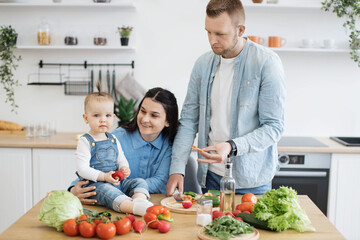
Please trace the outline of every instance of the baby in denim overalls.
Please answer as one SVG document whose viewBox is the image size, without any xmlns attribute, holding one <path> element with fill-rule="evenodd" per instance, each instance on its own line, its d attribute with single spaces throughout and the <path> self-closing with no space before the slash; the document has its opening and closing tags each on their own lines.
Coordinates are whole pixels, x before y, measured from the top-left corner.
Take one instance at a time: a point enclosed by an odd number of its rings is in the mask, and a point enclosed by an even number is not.
<svg viewBox="0 0 360 240">
<path fill-rule="evenodd" d="M 114 113 L 114 104 L 113 100 L 109 94 L 101 92 L 99 82 L 98 85 L 98 92 L 89 94 L 85 100 L 85 114 L 83 114 L 84 121 L 90 125 L 90 132 L 80 137 L 77 147 L 76 156 L 76 160 L 77 174 L 81 180 L 86 179 L 91 180 L 87 186 L 96 186 L 96 195 L 92 197 L 96 199 L 98 205 L 103 205 L 119 212 L 131 213 L 142 216 L 145 214 L 147 208 L 153 205 L 148 199 L 150 198 L 146 181 L 142 178 L 128 179 L 131 172 L 126 158 L 119 142 L 114 135 L 108 132 L 113 125 Z M 113 179 L 112 174 L 117 170 L 123 171 L 125 179 L 121 181 Z"/>
</svg>

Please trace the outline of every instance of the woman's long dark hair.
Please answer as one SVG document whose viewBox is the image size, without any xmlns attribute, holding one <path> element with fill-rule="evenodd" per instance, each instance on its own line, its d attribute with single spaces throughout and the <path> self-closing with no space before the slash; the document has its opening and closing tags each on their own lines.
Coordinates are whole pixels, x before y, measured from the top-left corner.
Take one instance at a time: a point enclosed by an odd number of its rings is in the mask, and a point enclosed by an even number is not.
<svg viewBox="0 0 360 240">
<path fill-rule="evenodd" d="M 169 143 L 172 144 L 174 140 L 177 131 L 178 125 L 178 108 L 177 101 L 173 93 L 165 89 L 157 87 L 152 89 L 148 90 L 144 97 L 141 101 L 138 108 L 136 115 L 130 122 L 121 126 L 128 131 L 132 132 L 138 129 L 137 123 L 137 119 L 140 109 L 145 98 L 149 98 L 156 102 L 160 103 L 163 107 L 165 111 L 166 115 L 166 119 L 169 124 L 169 127 L 164 127 L 162 133 L 169 136 Z"/>
</svg>

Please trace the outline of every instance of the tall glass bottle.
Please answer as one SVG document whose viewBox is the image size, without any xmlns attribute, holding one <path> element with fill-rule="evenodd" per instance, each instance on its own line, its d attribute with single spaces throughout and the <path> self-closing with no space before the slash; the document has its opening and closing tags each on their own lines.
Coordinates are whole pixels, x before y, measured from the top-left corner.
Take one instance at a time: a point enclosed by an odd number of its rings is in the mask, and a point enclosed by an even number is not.
<svg viewBox="0 0 360 240">
<path fill-rule="evenodd" d="M 220 211 L 226 213 L 231 213 L 234 211 L 235 205 L 235 181 L 233 177 L 232 176 L 232 163 L 230 159 L 227 159 L 227 161 L 225 164 L 225 174 L 222 178 L 220 182 Z"/>
</svg>

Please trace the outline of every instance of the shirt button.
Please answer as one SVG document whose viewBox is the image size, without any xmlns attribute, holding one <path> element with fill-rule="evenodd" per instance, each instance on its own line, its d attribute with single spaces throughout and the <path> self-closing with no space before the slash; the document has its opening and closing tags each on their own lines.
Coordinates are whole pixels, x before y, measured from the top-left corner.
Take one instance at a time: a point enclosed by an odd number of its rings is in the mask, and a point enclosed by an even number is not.
<svg viewBox="0 0 360 240">
<path fill-rule="evenodd" d="M 92 143 L 92 146 L 95 146 L 95 143 Z"/>
<path fill-rule="evenodd" d="M 208 122 L 209 121 L 209 117 L 207 117 Z"/>
</svg>

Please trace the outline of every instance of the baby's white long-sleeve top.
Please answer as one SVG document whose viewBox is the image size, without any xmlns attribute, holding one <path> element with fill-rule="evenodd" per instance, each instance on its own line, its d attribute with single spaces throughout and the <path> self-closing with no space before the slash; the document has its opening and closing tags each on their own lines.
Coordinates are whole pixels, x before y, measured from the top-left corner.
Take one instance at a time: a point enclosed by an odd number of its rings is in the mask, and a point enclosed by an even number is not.
<svg viewBox="0 0 360 240">
<path fill-rule="evenodd" d="M 79 138 L 77 146 L 76 155 L 76 165 L 77 173 L 82 177 L 89 180 L 96 182 L 99 175 L 100 171 L 90 167 L 91 151 L 90 142 L 86 139 L 87 138 L 83 136 Z M 127 160 L 124 154 L 121 146 L 119 142 L 115 136 L 113 135 L 114 139 L 116 140 L 116 144 L 119 152 L 116 164 L 117 164 L 118 170 L 120 170 L 120 168 L 124 166 L 129 167 L 128 161 Z M 97 141 L 95 138 L 93 140 Z"/>
</svg>

